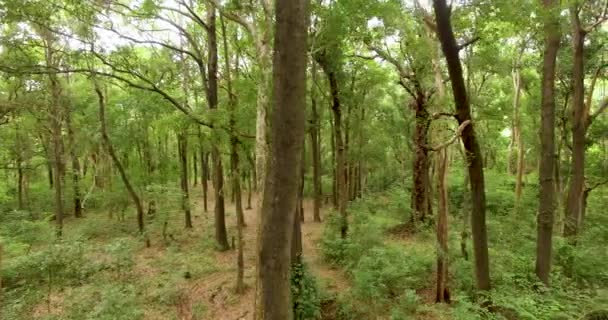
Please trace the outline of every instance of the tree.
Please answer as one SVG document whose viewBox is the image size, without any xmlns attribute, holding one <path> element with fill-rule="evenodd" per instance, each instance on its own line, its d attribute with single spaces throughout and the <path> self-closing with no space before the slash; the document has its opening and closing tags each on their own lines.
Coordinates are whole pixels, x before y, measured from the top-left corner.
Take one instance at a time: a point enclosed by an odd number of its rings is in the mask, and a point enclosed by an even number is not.
<svg viewBox="0 0 608 320">
<path fill-rule="evenodd" d="M 308 1 L 304 0 L 293 1 L 283 0 L 276 0 L 276 17 L 273 68 L 274 91 L 273 96 L 274 106 L 272 114 L 271 150 L 265 182 L 261 213 L 255 312 L 255 320 L 283 320 L 291 318 L 290 289 L 290 255 L 299 179 L 300 162 L 304 135 L 305 116 L 307 31 L 308 9 Z"/>
<path fill-rule="evenodd" d="M 540 195 L 539 200 L 539 208 L 537 222 L 537 242 L 536 275 L 548 286 L 551 265 L 552 243 L 552 232 L 553 228 L 555 192 L 553 179 L 554 175 L 554 156 L 555 148 L 554 144 L 555 116 L 555 78 L 556 58 L 560 43 L 559 22 L 556 11 L 558 7 L 557 1 L 549 0 L 544 0 L 542 4 L 546 12 L 544 16 L 544 36 L 545 46 L 543 56 L 543 73 L 542 88 L 541 117 L 541 158 L 539 170 Z"/>
<path fill-rule="evenodd" d="M 491 286 L 490 279 L 486 221 L 486 206 L 483 165 L 481 150 L 477 141 L 473 123 L 463 128 L 462 139 L 467 155 L 467 160 L 471 190 L 472 208 L 471 220 L 475 261 L 475 270 L 477 287 L 482 290 L 489 290 Z M 440 41 L 443 53 L 446 59 L 456 108 L 456 118 L 460 126 L 466 121 L 471 121 L 471 112 L 463 76 L 461 64 L 459 58 L 459 47 L 456 42 L 452 29 L 450 11 L 445 0 L 434 0 L 433 4 L 436 20 L 438 37 Z"/>
<path fill-rule="evenodd" d="M 577 236 L 581 220 L 584 194 L 585 174 L 585 163 L 586 137 L 587 131 L 592 122 L 594 117 L 590 117 L 590 107 L 591 101 L 585 102 L 585 41 L 587 34 L 608 18 L 608 13 L 605 11 L 608 6 L 608 2 L 604 1 L 605 3 L 599 15 L 591 25 L 585 26 L 581 20 L 581 12 L 583 8 L 583 4 L 573 0 L 570 10 L 572 33 L 573 60 L 572 83 L 573 94 L 572 99 L 572 171 L 566 204 L 566 222 L 564 228 L 564 236 L 573 238 Z"/>
</svg>

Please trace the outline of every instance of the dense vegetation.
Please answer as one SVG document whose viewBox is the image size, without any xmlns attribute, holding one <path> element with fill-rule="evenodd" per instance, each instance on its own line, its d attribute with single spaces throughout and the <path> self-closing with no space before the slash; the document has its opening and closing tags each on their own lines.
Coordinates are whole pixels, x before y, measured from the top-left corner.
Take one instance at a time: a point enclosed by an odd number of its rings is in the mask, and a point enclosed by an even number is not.
<svg viewBox="0 0 608 320">
<path fill-rule="evenodd" d="M 0 0 L 0 219 L 0 319 L 265 319 L 608 319 L 608 77 L 608 0 L 427 1 L 383 0 L 253 0 L 249 1 L 183 0 Z"/>
</svg>

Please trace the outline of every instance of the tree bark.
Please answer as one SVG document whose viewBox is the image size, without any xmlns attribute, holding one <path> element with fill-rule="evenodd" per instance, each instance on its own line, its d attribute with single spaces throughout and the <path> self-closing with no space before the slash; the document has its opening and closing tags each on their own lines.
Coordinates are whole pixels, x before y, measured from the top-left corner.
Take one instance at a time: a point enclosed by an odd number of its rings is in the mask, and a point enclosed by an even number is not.
<svg viewBox="0 0 608 320">
<path fill-rule="evenodd" d="M 491 289 L 486 222 L 486 205 L 482 154 L 475 133 L 472 122 L 464 128 L 461 136 L 466 152 L 473 204 L 471 218 L 477 287 L 481 290 L 487 290 Z M 459 58 L 459 49 L 452 30 L 450 13 L 445 0 L 434 0 L 433 4 L 437 23 L 437 31 L 447 63 L 456 107 L 456 118 L 459 124 L 471 120 L 471 113 L 461 65 Z"/>
<path fill-rule="evenodd" d="M 421 92 L 417 92 L 415 99 L 412 106 L 415 112 L 415 117 L 416 121 L 415 130 L 412 137 L 415 145 L 415 155 L 413 161 L 412 211 L 411 222 L 415 225 L 419 222 L 424 222 L 428 212 L 429 192 L 429 171 L 430 165 L 428 151 L 427 147 L 428 143 L 428 132 L 430 124 L 430 116 L 426 106 L 426 96 Z"/>
<path fill-rule="evenodd" d="M 217 249 L 221 251 L 229 250 L 225 220 L 224 186 L 222 162 L 218 142 L 212 141 L 211 155 L 213 166 L 213 183 L 215 195 L 215 206 L 214 210 L 215 220 L 215 233 Z M 218 106 L 218 95 L 217 78 L 218 62 L 217 45 L 216 22 L 216 7 L 211 5 L 207 12 L 207 16 L 208 54 L 208 58 L 207 97 L 209 108 L 214 113 Z"/>
<path fill-rule="evenodd" d="M 335 189 L 338 211 L 341 218 L 341 225 L 340 230 L 342 238 L 346 238 L 348 228 L 347 213 L 346 209 L 348 196 L 347 191 L 345 168 L 345 148 L 342 130 L 342 118 L 341 101 L 337 76 L 334 66 L 330 65 L 325 56 L 325 52 L 314 57 L 328 77 L 332 102 L 331 106 L 333 117 L 333 134 L 335 142 L 335 161 L 336 159 L 335 174 L 336 185 Z"/>
<path fill-rule="evenodd" d="M 188 149 L 187 132 L 179 132 L 177 136 L 178 142 L 178 152 L 180 164 L 180 185 L 182 194 L 181 199 L 182 210 L 184 211 L 184 220 L 186 229 L 193 229 L 190 204 L 189 186 L 188 177 L 188 160 L 187 147 Z"/>
<path fill-rule="evenodd" d="M 446 182 L 448 167 L 448 153 L 447 148 L 443 149 L 438 151 L 437 156 L 438 169 L 437 176 L 437 186 L 439 197 L 438 219 L 437 226 L 438 255 L 437 260 L 437 273 L 436 302 L 440 303 L 445 302 L 450 303 L 450 297 L 448 283 L 448 224 L 448 196 Z"/>
<path fill-rule="evenodd" d="M 522 128 L 521 123 L 521 114 L 520 110 L 521 108 L 520 104 L 521 100 L 522 82 L 519 64 L 520 64 L 520 59 L 518 59 L 517 64 L 514 68 L 513 72 L 514 96 L 513 107 L 514 105 L 514 112 L 513 129 L 512 134 L 514 138 L 514 141 L 517 146 L 516 178 L 515 194 L 516 206 L 516 210 L 519 210 L 520 199 L 521 200 L 523 180 L 524 160 L 523 137 L 521 132 Z"/>
<path fill-rule="evenodd" d="M 320 145 L 320 125 L 319 116 L 317 108 L 317 103 L 314 87 L 316 82 L 317 70 L 316 63 L 312 62 L 312 83 L 310 97 L 311 95 L 311 118 L 310 135 L 312 155 L 313 179 L 313 192 L 314 196 L 313 201 L 313 218 L 315 222 L 321 222 L 320 209 L 322 204 L 321 183 L 321 168 Z"/>
<path fill-rule="evenodd" d="M 585 73 L 584 66 L 584 44 L 586 33 L 583 28 L 579 16 L 579 6 L 575 3 L 570 9 L 572 28 L 573 62 L 572 81 L 573 94 L 572 105 L 573 116 L 572 119 L 572 169 L 566 204 L 566 219 L 564 227 L 564 236 L 574 241 L 578 234 L 582 207 L 585 178 L 585 152 L 586 120 L 587 116 L 585 103 L 584 86 Z"/>
<path fill-rule="evenodd" d="M 299 173 L 305 122 L 307 29 L 308 13 L 308 0 L 276 0 L 275 48 L 273 73 L 274 87 L 273 93 L 274 109 L 272 113 L 272 140 L 268 171 L 265 177 L 265 184 L 262 204 L 259 242 L 255 316 L 255 320 L 288 320 L 292 318 L 290 298 L 290 259 L 299 177 Z"/>
<path fill-rule="evenodd" d="M 537 244 L 535 273 L 545 285 L 549 285 L 549 277 L 551 266 L 553 225 L 555 205 L 554 167 L 555 139 L 555 79 L 556 59 L 559 48 L 560 40 L 558 10 L 559 2 L 555 0 L 543 0 L 544 9 L 549 11 L 544 22 L 544 38 L 545 46 L 543 54 L 543 72 L 541 106 L 541 158 L 539 168 L 539 182 L 540 186 L 539 205 L 537 220 Z"/>
<path fill-rule="evenodd" d="M 62 129 L 63 114 L 62 95 L 62 88 L 56 73 L 52 72 L 48 74 L 50 91 L 51 91 L 50 112 L 49 112 L 51 132 L 52 158 L 52 170 L 54 193 L 55 208 L 54 209 L 56 225 L 56 233 L 57 237 L 61 237 L 63 232 L 63 217 L 64 213 L 63 202 L 63 175 L 62 170 L 63 166 Z M 48 67 L 54 67 L 57 63 L 53 46 L 54 41 L 51 33 L 45 30 L 40 33 L 45 43 L 45 62 Z"/>
</svg>

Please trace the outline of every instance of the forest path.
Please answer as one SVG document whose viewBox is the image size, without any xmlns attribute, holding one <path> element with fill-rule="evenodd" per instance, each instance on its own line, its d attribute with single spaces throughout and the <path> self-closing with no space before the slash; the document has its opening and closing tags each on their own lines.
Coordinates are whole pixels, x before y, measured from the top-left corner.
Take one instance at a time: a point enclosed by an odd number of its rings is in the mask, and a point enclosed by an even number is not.
<svg viewBox="0 0 608 320">
<path fill-rule="evenodd" d="M 178 319 L 193 319 L 194 309 L 202 307 L 204 311 L 204 319 L 233 320 L 246 320 L 253 319 L 254 298 L 255 290 L 255 276 L 258 216 L 257 204 L 258 200 L 257 195 L 253 195 L 251 203 L 252 209 L 245 209 L 247 202 L 247 194 L 243 193 L 243 198 L 246 227 L 243 232 L 244 256 L 246 293 L 237 296 L 234 292 L 237 269 L 237 250 L 230 250 L 223 252 L 213 251 L 216 271 L 204 277 L 191 281 L 183 288 L 186 293 L 182 302 L 177 307 Z M 316 223 L 312 221 L 313 209 L 313 203 L 311 199 L 305 199 L 304 204 L 305 221 L 302 225 L 302 240 L 304 260 L 321 285 L 329 295 L 334 295 L 344 290 L 349 286 L 344 273 L 340 269 L 334 268 L 323 261 L 322 253 L 318 245 L 323 233 L 324 223 Z M 191 236 L 196 241 L 202 241 L 206 238 L 214 239 L 214 219 L 213 215 L 214 201 L 212 191 L 209 189 L 208 212 L 203 212 L 203 200 L 202 195 L 197 189 L 192 200 L 194 210 L 193 214 L 194 230 Z M 226 222 L 230 244 L 236 241 L 236 225 L 235 206 L 227 195 L 225 203 L 226 211 Z M 323 208 L 320 215 L 324 219 L 328 211 Z M 201 234 L 201 230 L 208 234 Z"/>
</svg>

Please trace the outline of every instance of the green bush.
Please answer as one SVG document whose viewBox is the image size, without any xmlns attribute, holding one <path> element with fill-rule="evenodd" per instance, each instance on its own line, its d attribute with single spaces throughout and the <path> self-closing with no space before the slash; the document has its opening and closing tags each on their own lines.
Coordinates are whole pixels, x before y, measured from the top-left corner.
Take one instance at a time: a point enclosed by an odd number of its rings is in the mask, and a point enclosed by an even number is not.
<svg viewBox="0 0 608 320">
<path fill-rule="evenodd" d="M 13 288 L 19 286 L 35 286 L 42 283 L 63 284 L 78 284 L 96 271 L 95 266 L 89 262 L 85 255 L 86 249 L 85 243 L 78 241 L 58 241 L 41 250 L 32 252 L 28 254 L 16 257 L 7 261 L 3 266 L 2 273 L 3 285 L 8 288 Z"/>
<path fill-rule="evenodd" d="M 353 292 L 361 299 L 367 301 L 373 301 L 376 303 L 388 303 L 389 301 L 402 295 L 409 289 L 420 289 L 425 286 L 432 271 L 433 261 L 431 256 L 423 254 L 419 252 L 409 252 L 403 247 L 396 245 L 388 245 L 383 248 L 373 248 L 363 257 L 351 271 L 353 278 Z"/>
</svg>

